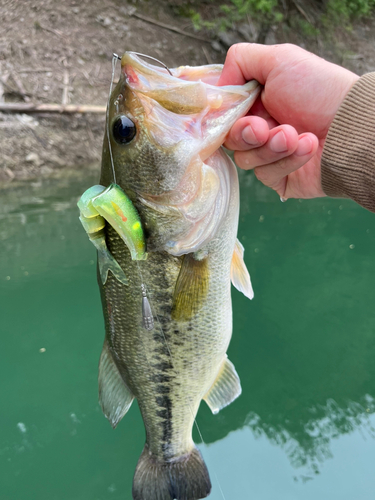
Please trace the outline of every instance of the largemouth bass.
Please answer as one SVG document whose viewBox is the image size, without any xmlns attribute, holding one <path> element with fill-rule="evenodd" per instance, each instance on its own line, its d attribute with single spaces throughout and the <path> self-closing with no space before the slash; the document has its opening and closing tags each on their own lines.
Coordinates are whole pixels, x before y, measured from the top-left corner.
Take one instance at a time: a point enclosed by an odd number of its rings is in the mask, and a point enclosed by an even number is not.
<svg viewBox="0 0 375 500">
<path fill-rule="evenodd" d="M 239 208 L 239 191 L 236 167 L 220 147 L 233 123 L 248 111 L 261 90 L 255 80 L 243 86 L 216 87 L 222 68 L 218 65 L 194 68 L 184 67 L 171 70 L 172 76 L 164 69 L 144 62 L 132 53 L 125 53 L 121 61 L 121 77 L 110 98 L 107 119 L 108 134 L 104 138 L 101 178 L 103 189 L 115 181 L 139 215 L 143 227 L 148 259 L 134 261 L 129 250 L 111 223 L 102 228 L 111 264 L 105 278 L 98 276 L 105 321 L 106 333 L 99 369 L 99 392 L 102 409 L 114 428 L 137 398 L 146 431 L 146 444 L 137 464 L 133 484 L 133 500 L 197 500 L 209 496 L 211 485 L 206 466 L 192 439 L 192 428 L 201 400 L 205 400 L 215 414 L 241 394 L 239 378 L 226 353 L 232 332 L 231 282 L 251 299 L 252 293 L 250 278 L 243 260 L 243 248 L 236 238 Z M 142 291 L 144 297 L 146 286 L 153 322 L 145 324 L 142 311 Z M 118 205 L 113 205 L 124 221 L 127 217 Z M 121 279 L 116 263 L 121 267 L 126 279 Z M 99 251 L 106 256 L 101 238 Z"/>
</svg>

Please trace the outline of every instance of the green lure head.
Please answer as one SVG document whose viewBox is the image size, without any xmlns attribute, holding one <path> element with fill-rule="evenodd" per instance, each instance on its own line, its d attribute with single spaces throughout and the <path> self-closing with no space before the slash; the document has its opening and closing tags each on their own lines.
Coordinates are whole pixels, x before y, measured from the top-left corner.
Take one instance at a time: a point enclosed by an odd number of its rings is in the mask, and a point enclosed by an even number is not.
<svg viewBox="0 0 375 500">
<path fill-rule="evenodd" d="M 122 239 L 128 248 L 131 254 L 132 260 L 143 260 L 147 259 L 145 236 L 139 215 L 132 202 L 118 185 L 112 183 L 109 187 L 91 201 L 92 205 L 101 216 L 112 226 Z"/>
<path fill-rule="evenodd" d="M 91 240 L 93 241 L 94 236 L 103 229 L 106 221 L 114 228 L 130 251 L 133 260 L 144 260 L 147 258 L 145 237 L 140 217 L 132 202 L 121 188 L 117 185 L 112 183 L 106 188 L 100 185 L 93 186 L 85 191 L 78 202 L 78 206 L 80 210 L 80 219 Z"/>
</svg>

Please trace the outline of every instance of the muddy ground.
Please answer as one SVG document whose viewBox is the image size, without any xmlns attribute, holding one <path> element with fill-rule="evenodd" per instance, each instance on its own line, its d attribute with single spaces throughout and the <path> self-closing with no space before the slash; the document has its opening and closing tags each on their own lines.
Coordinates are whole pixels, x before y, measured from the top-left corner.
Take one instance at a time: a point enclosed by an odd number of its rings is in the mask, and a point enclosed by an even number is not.
<svg viewBox="0 0 375 500">
<path fill-rule="evenodd" d="M 137 1 L 128 3 L 120 0 L 76 0 L 58 1 L 0 0 L 0 104 L 6 102 L 106 105 L 111 76 L 111 57 L 113 52 L 121 53 L 128 49 L 148 54 L 162 60 L 169 66 L 194 65 L 223 62 L 229 44 L 254 39 L 257 35 L 251 22 L 224 34 L 194 32 L 191 20 L 176 15 L 168 1 L 151 2 Z M 98 168 L 104 125 L 104 114 L 33 114 L 0 112 L 0 182 L 3 187 L 21 180 L 64 175 L 71 171 L 82 172 L 90 168 Z M 359 74 L 375 70 L 375 20 L 355 24 L 353 31 L 339 30 L 328 37 L 313 37 L 309 39 L 297 30 L 283 27 L 270 29 L 265 39 L 268 44 L 287 42 L 295 43 L 329 60 L 345 66 Z M 144 16 L 208 40 L 204 41 L 183 35 L 141 19 L 137 15 Z"/>
</svg>

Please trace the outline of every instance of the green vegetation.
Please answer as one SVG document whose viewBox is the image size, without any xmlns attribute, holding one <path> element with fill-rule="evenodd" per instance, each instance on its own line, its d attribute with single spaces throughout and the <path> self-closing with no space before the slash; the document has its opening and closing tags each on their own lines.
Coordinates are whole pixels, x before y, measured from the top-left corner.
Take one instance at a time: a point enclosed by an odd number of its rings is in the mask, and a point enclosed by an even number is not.
<svg viewBox="0 0 375 500">
<path fill-rule="evenodd" d="M 375 6 L 375 0 L 328 0 L 326 7 L 326 15 L 328 19 L 330 19 L 336 23 L 339 23 L 343 21 L 350 21 L 356 18 L 360 18 L 365 17 L 370 15 Z"/>
<path fill-rule="evenodd" d="M 222 4 L 217 3 L 217 0 L 209 0 L 205 3 L 209 8 L 211 15 L 214 8 L 213 21 L 207 21 L 204 15 L 193 7 L 186 9 L 184 13 L 180 13 L 190 18 L 196 30 L 200 30 L 204 28 L 209 30 L 224 31 L 233 26 L 233 24 L 246 20 L 250 17 L 253 20 L 262 24 L 276 24 L 282 22 L 284 18 L 282 11 L 283 7 L 283 2 L 279 0 L 231 0 Z"/>
<path fill-rule="evenodd" d="M 220 5 L 221 12 L 225 14 L 225 18 L 228 24 L 233 22 L 240 21 L 247 18 L 247 16 L 251 16 L 256 21 L 269 24 L 278 23 L 282 21 L 284 17 L 282 13 L 282 3 L 278 0 L 231 0 L 231 3 Z"/>
<path fill-rule="evenodd" d="M 328 29 L 341 25 L 349 28 L 354 20 L 371 16 L 375 8 L 375 0 L 228 0 L 222 3 L 212 0 L 208 0 L 199 3 L 194 0 L 189 2 L 189 6 L 179 10 L 179 14 L 190 18 L 196 30 L 205 29 L 219 31 L 224 31 L 231 28 L 238 23 L 245 22 L 250 19 L 263 27 L 285 23 L 292 26 L 297 24 L 307 36 L 315 36 L 319 31 L 319 24 Z"/>
</svg>

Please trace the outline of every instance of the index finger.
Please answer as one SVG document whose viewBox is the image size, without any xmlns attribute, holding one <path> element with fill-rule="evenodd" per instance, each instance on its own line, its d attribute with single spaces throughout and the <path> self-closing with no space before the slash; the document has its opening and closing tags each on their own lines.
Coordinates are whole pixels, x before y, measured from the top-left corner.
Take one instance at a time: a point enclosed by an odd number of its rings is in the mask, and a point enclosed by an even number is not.
<svg viewBox="0 0 375 500">
<path fill-rule="evenodd" d="M 228 85 L 242 85 L 250 80 L 255 79 L 262 84 L 266 82 L 268 75 L 275 65 L 276 60 L 275 53 L 279 45 L 269 46 L 252 43 L 239 43 L 231 46 L 228 51 L 221 76 L 218 83 L 219 86 Z"/>
</svg>

